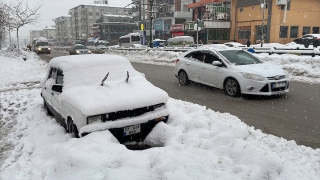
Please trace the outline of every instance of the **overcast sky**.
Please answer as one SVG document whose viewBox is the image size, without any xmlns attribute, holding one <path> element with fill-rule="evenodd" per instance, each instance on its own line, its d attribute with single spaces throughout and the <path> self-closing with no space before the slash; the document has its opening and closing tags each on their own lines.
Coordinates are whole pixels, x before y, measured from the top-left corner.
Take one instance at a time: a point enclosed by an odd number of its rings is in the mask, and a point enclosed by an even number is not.
<svg viewBox="0 0 320 180">
<path fill-rule="evenodd" d="M 38 5 L 38 4 L 42 2 L 43 6 L 41 9 L 41 15 L 42 17 L 38 24 L 34 25 L 28 25 L 24 26 L 20 29 L 19 30 L 19 36 L 22 38 L 28 38 L 29 40 L 29 31 L 32 30 L 39 30 L 45 28 L 46 26 L 51 27 L 55 23 L 51 20 L 58 17 L 68 15 L 68 11 L 72 8 L 82 4 L 93 4 L 94 0 L 23 0 L 24 3 L 28 3 L 29 7 L 33 7 Z M 132 0 L 108 0 L 109 5 L 121 6 L 125 6 L 132 2 Z M 14 32 L 10 34 L 14 41 L 16 41 L 16 34 L 15 30 Z M 11 2 L 17 2 L 17 0 L 3 0 L 4 2 L 9 4 Z"/>
</svg>

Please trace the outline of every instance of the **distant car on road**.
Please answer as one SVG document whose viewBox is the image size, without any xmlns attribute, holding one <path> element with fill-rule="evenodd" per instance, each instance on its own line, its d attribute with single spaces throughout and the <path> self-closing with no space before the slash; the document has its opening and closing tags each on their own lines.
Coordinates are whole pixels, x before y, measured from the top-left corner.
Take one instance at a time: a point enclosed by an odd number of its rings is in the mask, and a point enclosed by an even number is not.
<svg viewBox="0 0 320 180">
<path fill-rule="evenodd" d="M 223 44 L 228 46 L 231 47 L 243 48 L 247 47 L 247 46 L 237 42 L 225 42 L 227 43 L 223 43 Z"/>
<path fill-rule="evenodd" d="M 293 40 L 296 44 L 313 45 L 315 38 L 317 39 L 317 44 L 320 45 L 320 34 L 306 34 L 301 37 Z"/>
<path fill-rule="evenodd" d="M 267 64 L 258 59 L 257 57 L 241 49 L 229 47 L 221 44 L 205 45 L 197 49 L 189 51 L 177 59 L 174 71 L 175 76 L 179 79 L 180 84 L 186 85 L 191 81 L 215 87 L 224 90 L 227 95 L 235 97 L 244 94 L 267 95 L 281 94 L 289 92 L 289 80 L 288 76 L 284 70 L 276 66 Z"/>
<path fill-rule="evenodd" d="M 143 141 L 157 123 L 164 122 L 168 120 L 169 113 L 166 105 L 169 97 L 167 93 L 161 89 L 153 85 L 139 72 L 134 69 L 128 59 L 117 55 L 99 54 L 92 54 L 80 56 L 64 56 L 55 58 L 50 61 L 47 75 L 42 83 L 41 95 L 43 98 L 44 107 L 48 114 L 53 114 L 58 122 L 70 133 L 76 137 L 84 136 L 92 132 L 108 130 L 121 142 L 132 141 Z"/>
<path fill-rule="evenodd" d="M 72 46 L 71 47 L 69 53 L 71 55 L 87 54 L 91 54 L 91 51 L 85 46 L 81 44 L 76 44 Z"/>
</svg>

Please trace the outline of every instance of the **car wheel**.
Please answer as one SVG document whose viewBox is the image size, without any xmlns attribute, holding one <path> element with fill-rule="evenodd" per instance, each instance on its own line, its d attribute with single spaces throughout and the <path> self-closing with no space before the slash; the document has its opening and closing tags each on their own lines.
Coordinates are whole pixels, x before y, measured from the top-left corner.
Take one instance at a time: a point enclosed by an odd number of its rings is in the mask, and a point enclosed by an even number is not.
<svg viewBox="0 0 320 180">
<path fill-rule="evenodd" d="M 43 107 L 46 111 L 48 115 L 53 115 L 51 111 L 50 111 L 44 98 L 43 99 Z"/>
<path fill-rule="evenodd" d="M 226 94 L 230 96 L 235 97 L 239 96 L 241 93 L 240 87 L 239 84 L 236 79 L 232 78 L 228 78 L 225 82 L 224 86 L 224 90 Z"/>
<path fill-rule="evenodd" d="M 179 72 L 179 77 L 178 75 L 179 79 L 179 83 L 183 85 L 187 85 L 189 82 L 188 76 L 186 72 L 183 70 Z"/>
<path fill-rule="evenodd" d="M 79 138 L 79 134 L 77 128 L 77 126 L 73 123 L 72 119 L 68 119 L 67 129 L 68 133 L 69 133 L 73 136 L 71 137 Z"/>
</svg>

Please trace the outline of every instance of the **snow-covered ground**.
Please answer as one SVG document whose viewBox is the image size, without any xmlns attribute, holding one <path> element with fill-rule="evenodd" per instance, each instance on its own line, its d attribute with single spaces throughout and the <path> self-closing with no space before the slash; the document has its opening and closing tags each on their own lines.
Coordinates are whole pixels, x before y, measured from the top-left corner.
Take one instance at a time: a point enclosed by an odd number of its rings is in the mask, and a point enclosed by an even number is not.
<svg viewBox="0 0 320 180">
<path fill-rule="evenodd" d="M 124 145 L 118 143 L 116 139 L 107 131 L 92 133 L 80 139 L 71 138 L 53 117 L 47 115 L 42 107 L 39 84 L 46 72 L 47 64 L 39 59 L 32 53 L 27 53 L 23 56 L 18 57 L 10 52 L 0 51 L 0 95 L 1 99 L 0 122 L 3 138 L 0 132 L 0 162 L 4 164 L 0 168 L 0 179 L 8 180 L 15 179 L 124 179 L 247 179 L 258 180 L 262 179 L 305 180 L 320 180 L 320 150 L 298 145 L 294 141 L 290 141 L 267 134 L 248 126 L 235 116 L 227 113 L 220 113 L 203 106 L 171 98 L 168 103 L 170 117 L 167 124 L 159 123 L 143 143 L 155 147 L 141 151 L 128 150 Z M 320 83 L 320 57 L 288 55 L 279 55 L 257 54 L 261 59 L 269 63 L 277 64 L 289 72 L 293 81 L 301 81 L 311 83 Z M 129 52 L 116 52 L 135 62 L 174 66 L 173 61 L 182 53 L 172 52 L 149 51 Z M 27 56 L 26 62 L 21 58 Z"/>
</svg>

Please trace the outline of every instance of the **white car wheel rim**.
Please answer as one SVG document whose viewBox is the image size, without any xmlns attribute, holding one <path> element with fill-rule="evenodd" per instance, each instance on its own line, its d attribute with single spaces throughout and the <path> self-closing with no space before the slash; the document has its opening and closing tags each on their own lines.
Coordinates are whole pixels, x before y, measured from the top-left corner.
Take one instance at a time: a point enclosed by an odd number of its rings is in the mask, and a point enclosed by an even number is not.
<svg viewBox="0 0 320 180">
<path fill-rule="evenodd" d="M 237 92 L 238 87 L 237 89 L 237 83 L 233 80 L 229 79 L 231 80 L 228 80 L 226 85 L 226 89 L 228 93 L 228 94 L 233 95 L 235 95 Z"/>
</svg>

